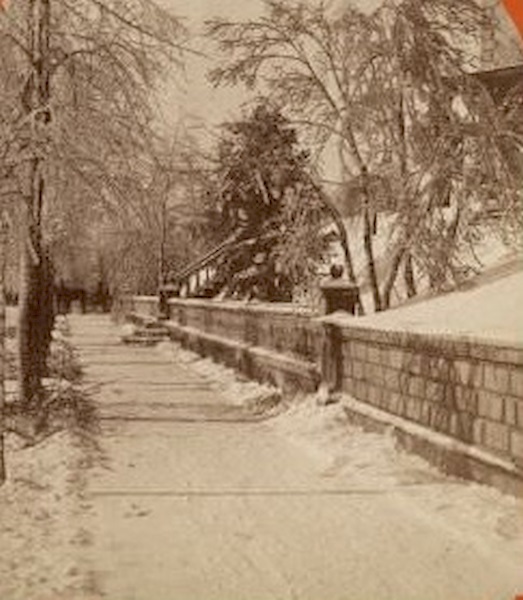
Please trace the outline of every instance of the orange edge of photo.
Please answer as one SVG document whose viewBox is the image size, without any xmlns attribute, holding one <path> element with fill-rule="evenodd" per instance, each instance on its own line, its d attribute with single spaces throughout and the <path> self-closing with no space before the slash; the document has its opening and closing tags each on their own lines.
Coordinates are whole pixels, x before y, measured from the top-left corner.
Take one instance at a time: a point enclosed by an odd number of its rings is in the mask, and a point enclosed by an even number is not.
<svg viewBox="0 0 523 600">
<path fill-rule="evenodd" d="M 502 0 L 503 5 L 510 16 L 516 27 L 522 39 L 523 39 L 523 0 Z"/>
</svg>

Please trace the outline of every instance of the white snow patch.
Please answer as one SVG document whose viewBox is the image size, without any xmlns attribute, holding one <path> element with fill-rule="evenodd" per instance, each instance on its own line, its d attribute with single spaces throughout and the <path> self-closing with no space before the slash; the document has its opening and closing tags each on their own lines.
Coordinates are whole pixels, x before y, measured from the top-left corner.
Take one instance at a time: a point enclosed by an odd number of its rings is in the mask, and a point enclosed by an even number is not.
<svg viewBox="0 0 523 600">
<path fill-rule="evenodd" d="M 394 437 L 388 434 L 366 432 L 350 423 L 340 403 L 319 406 L 317 396 L 308 396 L 300 402 L 291 405 L 288 409 L 273 420 L 274 425 L 278 431 L 317 459 L 320 466 L 328 476 L 348 478 L 353 484 L 384 487 L 437 479 L 441 476 L 418 456 L 404 453 L 396 449 Z"/>
<path fill-rule="evenodd" d="M 0 489 L 0 598 L 8 600 L 25 600 L 32 598 L 46 600 L 76 596 L 74 591 L 82 587 L 85 575 L 79 563 L 77 537 L 81 532 L 79 513 L 80 476 L 78 467 L 82 452 L 69 433 L 63 432 L 46 439 L 36 447 L 24 447 L 23 443 L 13 435 L 6 436 L 6 459 L 9 479 Z"/>
<path fill-rule="evenodd" d="M 467 537 L 474 546 L 491 550 L 496 549 L 518 564 L 523 564 L 523 499 L 505 495 L 494 488 L 479 484 L 445 476 L 419 456 L 402 451 L 397 447 L 392 434 L 370 433 L 350 423 L 340 404 L 319 406 L 316 397 L 310 396 L 291 406 L 271 421 L 277 431 L 315 459 L 323 476 L 339 487 L 375 490 L 394 495 L 398 502 L 398 510 L 405 511 L 405 518 L 416 516 L 434 523 L 454 536 Z"/>
<path fill-rule="evenodd" d="M 275 387 L 249 380 L 233 369 L 215 362 L 211 358 L 206 358 L 183 348 L 178 344 L 167 341 L 156 345 L 157 352 L 170 358 L 180 364 L 190 364 L 191 370 L 198 373 L 202 379 L 215 389 L 218 393 L 226 397 L 228 402 L 241 406 L 250 406 L 254 408 L 271 408 L 279 402 L 280 392 Z"/>
<path fill-rule="evenodd" d="M 420 302 L 360 318 L 346 320 L 347 324 L 380 329 L 409 331 L 413 332 L 454 334 L 518 344 L 523 343 L 523 312 L 520 308 L 523 304 L 523 270 L 492 281 L 488 281 L 478 286 L 453 292 Z"/>
</svg>

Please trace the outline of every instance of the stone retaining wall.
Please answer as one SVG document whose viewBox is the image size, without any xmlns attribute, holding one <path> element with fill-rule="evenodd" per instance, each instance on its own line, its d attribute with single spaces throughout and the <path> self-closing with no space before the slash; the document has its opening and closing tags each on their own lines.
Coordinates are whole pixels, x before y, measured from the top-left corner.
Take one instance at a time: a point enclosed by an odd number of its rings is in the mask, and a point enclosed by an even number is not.
<svg viewBox="0 0 523 600">
<path fill-rule="evenodd" d="M 168 318 L 164 323 L 172 339 L 181 342 L 184 346 L 241 370 L 249 377 L 274 384 L 289 393 L 304 392 L 308 393 L 316 390 L 320 381 L 319 359 L 322 345 L 322 327 L 310 311 L 279 304 L 263 305 L 191 299 L 173 299 L 168 302 Z M 119 304 L 117 312 L 136 322 L 151 321 L 159 316 L 158 298 L 139 296 L 122 298 Z"/>
<path fill-rule="evenodd" d="M 321 321 L 311 312 L 286 305 L 261 305 L 201 300 L 175 299 L 169 301 L 169 319 L 166 323 L 172 337 L 201 353 L 210 355 L 240 369 L 250 377 L 271 382 L 288 390 L 315 391 L 322 379 L 368 408 L 405 423 L 455 442 L 465 454 L 491 456 L 491 462 L 518 478 L 523 477 L 523 347 L 513 347 L 455 336 L 387 331 L 359 327 L 357 319 L 330 317 Z M 157 298 L 134 298 L 132 304 L 132 311 L 149 319 L 157 315 Z M 325 331 L 329 334 L 330 344 L 324 344 Z M 463 469 L 456 474 L 466 474 Z"/>
<path fill-rule="evenodd" d="M 523 466 L 523 348 L 506 347 L 496 344 L 456 337 L 345 327 L 342 332 L 343 372 L 341 389 L 359 400 L 467 443 L 478 446 Z"/>
<path fill-rule="evenodd" d="M 247 304 L 236 302 L 227 302 L 173 299 L 169 301 L 169 320 L 182 326 L 192 328 L 247 344 L 251 346 L 257 346 L 309 362 L 315 362 L 321 351 L 321 325 L 313 321 L 311 312 L 303 309 L 292 308 L 284 304 L 265 305 Z"/>
</svg>

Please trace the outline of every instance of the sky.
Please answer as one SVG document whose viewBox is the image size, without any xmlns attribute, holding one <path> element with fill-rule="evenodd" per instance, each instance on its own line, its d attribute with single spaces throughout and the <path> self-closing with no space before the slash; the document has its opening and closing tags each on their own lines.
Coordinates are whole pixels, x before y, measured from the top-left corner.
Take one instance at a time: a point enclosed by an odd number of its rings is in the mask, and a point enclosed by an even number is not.
<svg viewBox="0 0 523 600">
<path fill-rule="evenodd" d="M 182 20 L 193 36 L 191 44 L 196 48 L 207 52 L 208 58 L 186 55 L 186 74 L 167 77 L 160 94 L 165 126 L 174 131 L 181 123 L 185 129 L 191 130 L 201 140 L 210 141 L 219 133 L 217 129 L 220 123 L 237 119 L 242 105 L 248 100 L 247 92 L 240 86 L 214 89 L 207 79 L 207 72 L 213 65 L 213 57 L 215 53 L 209 43 L 202 36 L 205 20 L 215 17 L 225 17 L 232 20 L 244 20 L 260 16 L 263 12 L 263 0 L 155 0 Z M 364 10 L 372 10 L 383 0 L 351 0 Z M 328 9 L 335 13 L 350 0 L 323 0 Z M 302 0 L 303 2 L 314 3 L 319 0 Z M 333 171 L 332 177 L 337 178 Z M 508 20 L 508 14 L 503 17 Z"/>
<path fill-rule="evenodd" d="M 181 119 L 194 122 L 203 121 L 214 124 L 235 118 L 239 107 L 246 98 L 241 88 L 213 90 L 206 78 L 206 72 L 212 65 L 212 60 L 190 57 L 187 61 L 187 68 L 184 81 L 178 80 L 178 84 L 174 86 L 174 77 L 166 82 L 164 91 L 169 123 L 174 123 Z M 197 35 L 202 33 L 205 20 L 217 16 L 241 20 L 258 17 L 263 11 L 263 0 L 155 0 L 161 5 L 182 19 L 191 32 Z M 363 9 L 372 10 L 383 0 L 351 0 Z M 326 0 L 325 4 L 334 12 L 350 0 Z M 201 38 L 192 42 L 202 48 L 212 51 Z M 506 4 L 514 1 L 523 4 L 523 0 L 501 0 Z M 302 0 L 312 4 L 318 0 Z M 506 20 L 509 16 L 504 14 Z"/>
<path fill-rule="evenodd" d="M 175 123 L 181 118 L 186 123 L 205 123 L 209 125 L 216 125 L 222 122 L 236 118 L 240 107 L 247 99 L 245 92 L 241 87 L 214 90 L 206 79 L 206 72 L 212 65 L 212 61 L 188 56 L 185 80 L 176 84 L 167 84 L 164 89 L 167 116 L 169 123 Z M 263 4 L 261 0 L 157 0 L 158 4 L 162 5 L 175 15 L 184 19 L 185 25 L 195 34 L 202 34 L 205 20 L 218 16 L 241 20 L 257 17 L 263 13 Z M 347 0 L 328 0 L 324 3 L 334 12 Z M 381 0 L 357 0 L 363 8 L 373 9 Z M 210 50 L 209 46 L 205 46 L 204 39 L 194 41 L 198 48 Z M 313 4 L 316 0 L 304 0 Z"/>
<path fill-rule="evenodd" d="M 213 66 L 212 51 L 201 36 L 205 20 L 218 16 L 241 20 L 262 14 L 262 4 L 260 0 L 158 0 L 158 2 L 178 17 L 182 18 L 185 25 L 197 38 L 191 43 L 197 48 L 209 53 L 209 58 L 186 56 L 186 70 L 185 75 L 168 81 L 164 87 L 166 117 L 169 123 L 176 123 L 181 119 L 188 125 L 198 126 L 198 124 L 215 125 L 235 117 L 241 104 L 246 101 L 247 96 L 241 88 L 223 88 L 216 91 L 206 79 L 206 73 Z"/>
</svg>

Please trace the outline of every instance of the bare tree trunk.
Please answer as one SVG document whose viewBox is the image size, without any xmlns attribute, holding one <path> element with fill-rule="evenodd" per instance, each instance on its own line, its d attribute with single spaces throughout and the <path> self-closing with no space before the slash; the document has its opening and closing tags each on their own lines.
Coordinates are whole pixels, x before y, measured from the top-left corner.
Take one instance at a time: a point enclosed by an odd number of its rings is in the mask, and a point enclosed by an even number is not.
<svg viewBox="0 0 523 600">
<path fill-rule="evenodd" d="M 37 265 L 35 265 L 35 258 L 29 248 L 30 241 L 25 240 L 23 244 L 20 268 L 20 277 L 18 311 L 18 352 L 19 374 L 19 401 L 26 407 L 32 406 L 41 396 L 41 381 L 37 367 L 36 352 L 36 345 L 37 341 L 35 315 L 38 310 L 37 279 Z"/>
<path fill-rule="evenodd" d="M 47 269 L 47 261 L 43 251 L 42 236 L 42 212 L 45 190 L 45 183 L 43 171 L 45 161 L 41 154 L 42 132 L 50 121 L 49 103 L 50 97 L 50 55 L 49 50 L 50 0 L 31 0 L 29 7 L 29 20 L 32 48 L 32 79 L 31 86 L 32 96 L 30 106 L 34 119 L 33 159 L 29 174 L 29 189 L 26 200 L 25 215 L 23 222 L 19 304 L 19 401 L 27 407 L 33 407 L 38 404 L 42 395 L 41 379 L 45 374 L 45 365 L 49 342 L 46 345 L 48 323 L 49 317 L 48 305 L 51 300 L 48 296 Z"/>
<path fill-rule="evenodd" d="M 7 257 L 7 241 L 8 227 L 2 216 L 2 221 L 0 224 L 0 253 L 1 251 L 0 260 L 0 486 L 6 481 L 6 470 L 4 440 L 5 416 L 5 370 L 6 354 L 5 345 L 6 323 L 5 277 Z"/>
<path fill-rule="evenodd" d="M 378 312 L 382 310 L 382 304 L 381 297 L 376 270 L 373 245 L 373 225 L 370 212 L 372 196 L 368 171 L 367 167 L 360 151 L 353 131 L 350 123 L 346 123 L 345 127 L 346 133 L 346 139 L 352 155 L 357 164 L 358 169 L 360 173 L 363 191 L 363 219 L 364 231 L 363 238 L 364 246 L 367 262 L 367 271 L 372 293 L 375 311 Z"/>
<path fill-rule="evenodd" d="M 404 280 L 406 285 L 407 295 L 409 299 L 414 297 L 417 295 L 417 291 L 414 273 L 412 256 L 409 250 L 405 258 L 404 267 Z"/>
<path fill-rule="evenodd" d="M 400 136 L 400 162 L 403 196 L 402 200 L 403 208 L 408 211 L 409 207 L 405 206 L 407 199 L 408 160 L 408 154 L 405 111 L 405 102 L 403 92 L 403 88 L 400 88 L 400 97 L 398 113 L 398 128 Z M 406 287 L 408 299 L 416 296 L 417 292 L 415 281 L 411 251 L 407 246 L 405 249 L 404 272 L 404 279 Z M 408 229 L 413 225 L 409 217 L 407 224 Z M 407 237 L 411 238 L 411 232 L 407 230 Z"/>
<path fill-rule="evenodd" d="M 167 192 L 165 192 L 163 198 L 161 199 L 160 216 L 160 241 L 159 246 L 158 269 L 158 293 L 160 294 L 165 283 L 166 277 L 165 253 L 166 253 L 167 223 Z"/>
<path fill-rule="evenodd" d="M 373 228 L 370 210 L 370 203 L 371 197 L 369 180 L 367 168 L 364 164 L 361 169 L 362 184 L 363 190 L 363 228 L 364 226 L 363 237 L 364 246 L 367 262 L 367 270 L 372 293 L 375 311 L 378 312 L 383 308 L 376 270 L 373 245 Z"/>
<path fill-rule="evenodd" d="M 391 295 L 397 276 L 402 260 L 405 254 L 405 246 L 398 249 L 392 259 L 389 274 L 384 286 L 382 297 L 383 305 L 383 309 L 386 310 L 390 307 Z"/>
<path fill-rule="evenodd" d="M 390 307 L 391 295 L 400 267 L 403 261 L 404 269 L 403 273 L 407 291 L 407 295 L 410 299 L 417 294 L 411 253 L 409 247 L 409 243 L 412 237 L 413 221 L 409 212 L 407 217 L 406 232 L 404 232 L 405 242 L 397 251 L 392 260 L 388 277 L 384 287 L 383 296 L 383 308 L 387 309 Z M 399 151 L 401 182 L 401 196 L 399 205 L 397 209 L 409 211 L 407 204 L 408 152 L 406 133 L 405 114 L 405 105 L 403 93 L 401 89 L 397 115 L 397 121 L 399 136 Z"/>
</svg>

